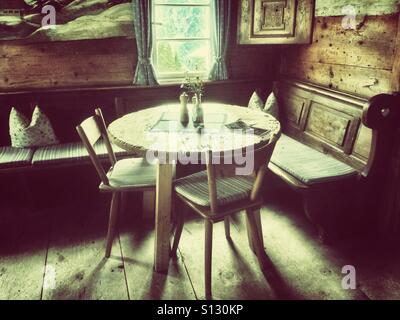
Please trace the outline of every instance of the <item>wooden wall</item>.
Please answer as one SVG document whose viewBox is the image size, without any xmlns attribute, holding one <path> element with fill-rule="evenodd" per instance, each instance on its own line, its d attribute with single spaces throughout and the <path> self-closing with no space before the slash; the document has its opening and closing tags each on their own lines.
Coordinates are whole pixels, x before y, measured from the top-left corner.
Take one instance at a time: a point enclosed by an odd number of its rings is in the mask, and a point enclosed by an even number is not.
<svg viewBox="0 0 400 320">
<path fill-rule="evenodd" d="M 312 44 L 286 47 L 282 61 L 281 71 L 283 75 L 366 97 L 372 96 L 379 93 L 398 90 L 399 80 L 398 64 L 399 58 L 399 53 L 396 49 L 396 44 L 399 40 L 399 16 L 397 12 L 396 1 L 390 0 L 381 1 L 379 5 L 375 0 L 372 4 L 367 1 L 347 1 L 317 0 L 315 25 Z M 341 10 L 343 6 L 352 3 L 357 12 L 356 23 L 356 29 L 345 30 L 342 26 L 343 15 Z M 382 15 L 369 15 L 375 12 Z"/>
<path fill-rule="evenodd" d="M 3 41 L 0 45 L 0 90 L 5 91 L 36 88 L 46 88 L 80 86 L 93 86 L 127 84 L 131 84 L 134 70 L 136 53 L 136 46 L 132 40 L 117 39 L 78 41 L 64 42 L 53 42 L 30 44 L 15 41 L 10 42 Z"/>
<path fill-rule="evenodd" d="M 349 12 L 344 8 L 350 4 L 356 11 L 358 15 L 384 15 L 394 13 L 398 10 L 399 0 L 336 0 L 316 0 L 316 16 L 338 16 L 342 15 L 344 11 Z"/>
<path fill-rule="evenodd" d="M 136 61 L 136 44 L 134 39 L 114 38 L 115 39 L 36 43 L 29 44 L 19 41 L 0 41 L 0 91 L 12 91 L 24 89 L 43 88 L 81 87 L 104 86 L 116 86 L 132 84 Z M 237 6 L 232 13 L 232 29 L 230 45 L 230 59 L 228 63 L 232 79 L 250 79 L 260 78 L 272 81 L 278 65 L 276 62 L 278 51 L 276 47 L 266 46 L 240 46 L 236 45 Z"/>
</svg>

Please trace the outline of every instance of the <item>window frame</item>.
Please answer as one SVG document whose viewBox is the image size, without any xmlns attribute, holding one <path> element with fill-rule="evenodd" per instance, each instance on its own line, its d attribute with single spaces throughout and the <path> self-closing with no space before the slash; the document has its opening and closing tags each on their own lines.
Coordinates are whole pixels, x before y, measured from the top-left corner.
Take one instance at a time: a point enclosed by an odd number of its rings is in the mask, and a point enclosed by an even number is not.
<svg viewBox="0 0 400 320">
<path fill-rule="evenodd" d="M 158 3 L 154 0 L 152 2 L 152 40 L 153 50 L 151 59 L 157 78 L 160 83 L 178 83 L 183 81 L 186 76 L 194 77 L 198 77 L 203 80 L 207 80 L 212 67 L 215 54 L 214 42 L 215 26 L 213 12 L 212 0 L 209 0 L 208 4 L 191 2 L 185 3 Z M 165 38 L 157 39 L 157 33 L 156 28 L 163 23 L 156 20 L 155 11 L 156 13 L 156 7 L 205 7 L 209 8 L 210 16 L 210 33 L 208 37 L 182 38 Z M 193 71 L 189 72 L 185 71 L 165 73 L 160 73 L 157 69 L 157 41 L 209 41 L 210 49 L 208 58 L 210 62 L 209 69 L 203 72 L 198 71 L 198 72 Z"/>
</svg>

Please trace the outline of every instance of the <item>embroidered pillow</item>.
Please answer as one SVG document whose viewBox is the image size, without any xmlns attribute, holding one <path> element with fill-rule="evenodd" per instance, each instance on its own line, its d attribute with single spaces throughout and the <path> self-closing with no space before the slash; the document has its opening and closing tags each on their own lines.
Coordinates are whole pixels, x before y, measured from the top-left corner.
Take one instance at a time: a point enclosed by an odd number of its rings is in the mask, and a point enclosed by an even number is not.
<svg viewBox="0 0 400 320">
<path fill-rule="evenodd" d="M 259 96 L 255 90 L 251 97 L 248 104 L 248 108 L 255 110 L 263 110 L 264 104 L 262 100 Z"/>
<path fill-rule="evenodd" d="M 273 91 L 271 94 L 269 95 L 265 104 L 264 111 L 268 113 L 277 119 L 279 119 L 279 107 L 277 99 Z"/>
<path fill-rule="evenodd" d="M 28 119 L 14 108 L 13 107 L 10 113 L 9 124 L 9 130 L 11 139 L 12 147 L 22 148 L 46 146 L 59 143 L 48 117 L 42 112 L 37 105 L 34 110 L 30 124 Z"/>
</svg>

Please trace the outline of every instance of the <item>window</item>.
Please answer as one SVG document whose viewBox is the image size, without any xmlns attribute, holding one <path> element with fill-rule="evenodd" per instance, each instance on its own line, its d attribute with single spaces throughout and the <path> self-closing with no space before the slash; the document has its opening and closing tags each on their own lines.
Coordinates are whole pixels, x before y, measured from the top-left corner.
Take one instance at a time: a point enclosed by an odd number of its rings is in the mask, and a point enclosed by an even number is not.
<svg viewBox="0 0 400 320">
<path fill-rule="evenodd" d="M 213 20 L 211 14 L 211 0 L 153 0 L 153 39 L 154 43 L 153 50 L 153 62 L 158 79 L 162 81 L 183 79 L 186 74 L 206 78 L 211 68 L 212 60 L 212 43 L 211 39 Z"/>
</svg>

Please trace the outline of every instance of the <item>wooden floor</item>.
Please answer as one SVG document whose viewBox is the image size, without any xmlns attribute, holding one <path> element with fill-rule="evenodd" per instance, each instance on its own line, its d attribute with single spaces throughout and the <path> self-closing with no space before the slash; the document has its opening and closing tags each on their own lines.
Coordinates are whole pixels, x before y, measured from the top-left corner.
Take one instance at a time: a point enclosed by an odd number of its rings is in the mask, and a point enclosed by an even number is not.
<svg viewBox="0 0 400 320">
<path fill-rule="evenodd" d="M 182 237 L 177 260 L 171 261 L 168 274 L 153 273 L 154 230 L 151 222 L 140 220 L 140 202 L 134 201 L 120 220 L 119 234 L 114 242 L 111 259 L 104 260 L 104 240 L 107 222 L 107 202 L 83 208 L 76 203 L 44 210 L 23 219 L 15 218 L 1 220 L 0 249 L 0 299 L 203 299 L 203 222 L 193 216 L 189 216 Z M 213 254 L 213 292 L 216 299 L 400 299 L 400 254 L 393 257 L 394 249 L 384 252 L 371 242 L 367 248 L 353 243 L 336 247 L 326 247 L 317 242 L 314 229 L 309 225 L 301 211 L 287 205 L 267 204 L 262 211 L 265 247 L 272 266 L 264 275 L 259 269 L 256 259 L 248 247 L 245 227 L 240 215 L 235 218 L 232 229 L 232 243 L 228 242 L 224 235 L 223 224 L 217 224 L 214 233 L 215 244 Z M 344 290 L 341 286 L 341 268 L 350 263 L 357 268 L 357 290 Z"/>
</svg>

